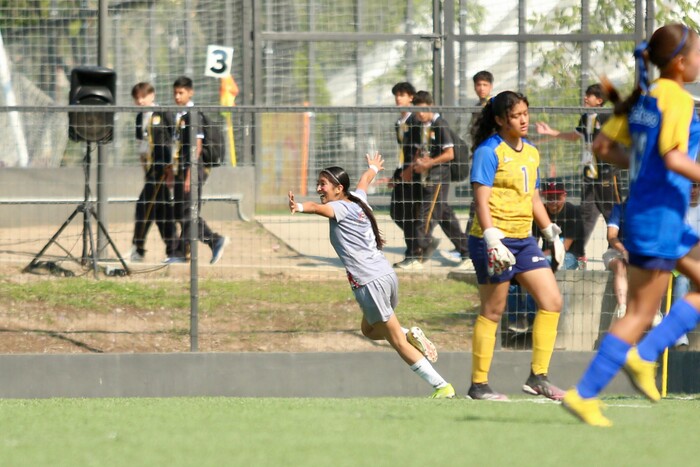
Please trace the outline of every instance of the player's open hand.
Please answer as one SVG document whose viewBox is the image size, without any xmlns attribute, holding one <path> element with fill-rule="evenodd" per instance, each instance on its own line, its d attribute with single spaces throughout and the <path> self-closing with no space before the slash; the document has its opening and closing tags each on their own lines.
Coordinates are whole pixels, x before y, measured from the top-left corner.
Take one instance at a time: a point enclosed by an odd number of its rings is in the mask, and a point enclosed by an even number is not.
<svg viewBox="0 0 700 467">
<path fill-rule="evenodd" d="M 294 199 L 294 195 L 291 189 L 288 193 L 289 205 L 290 212 L 293 214 L 297 212 L 297 204 Z"/>
<path fill-rule="evenodd" d="M 384 162 L 383 158 L 379 152 L 374 152 L 374 154 L 366 154 L 366 156 L 367 162 L 369 167 L 374 166 L 377 168 L 377 172 L 383 170 L 383 166 Z"/>
<path fill-rule="evenodd" d="M 558 133 L 550 127 L 547 123 L 541 122 L 536 122 L 535 124 L 537 133 L 541 135 L 557 136 Z"/>
</svg>

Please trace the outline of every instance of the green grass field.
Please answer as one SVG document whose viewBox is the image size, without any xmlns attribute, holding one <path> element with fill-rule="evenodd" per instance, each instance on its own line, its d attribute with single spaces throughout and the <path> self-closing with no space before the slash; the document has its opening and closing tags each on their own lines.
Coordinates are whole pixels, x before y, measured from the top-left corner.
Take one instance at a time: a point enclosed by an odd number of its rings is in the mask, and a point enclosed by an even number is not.
<svg viewBox="0 0 700 467">
<path fill-rule="evenodd" d="M 555 403 L 532 398 L 521 398 L 508 403 L 479 402 L 462 399 L 439 401 L 415 398 L 337 399 L 261 399 L 217 398 L 0 400 L 0 466 L 371 466 L 526 465 L 587 466 L 627 466 L 692 465 L 698 455 L 696 415 L 700 409 L 700 398 L 664 400 L 655 406 L 638 398 L 610 398 L 606 400 L 615 426 L 606 430 L 582 425 Z"/>
</svg>

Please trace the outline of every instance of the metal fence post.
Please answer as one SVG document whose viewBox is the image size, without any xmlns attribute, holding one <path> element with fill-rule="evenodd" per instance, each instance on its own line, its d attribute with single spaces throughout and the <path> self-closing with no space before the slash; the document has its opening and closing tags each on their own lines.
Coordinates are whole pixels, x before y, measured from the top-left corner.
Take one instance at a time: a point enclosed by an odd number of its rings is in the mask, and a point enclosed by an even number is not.
<svg viewBox="0 0 700 467">
<path fill-rule="evenodd" d="M 200 119 L 198 110 L 193 107 L 190 111 L 189 141 L 190 179 L 189 201 L 190 207 L 190 230 L 187 238 L 190 248 L 190 352 L 198 352 L 198 266 L 199 210 L 200 191 L 199 174 L 199 155 L 197 149 L 197 135 L 199 131 Z"/>
</svg>

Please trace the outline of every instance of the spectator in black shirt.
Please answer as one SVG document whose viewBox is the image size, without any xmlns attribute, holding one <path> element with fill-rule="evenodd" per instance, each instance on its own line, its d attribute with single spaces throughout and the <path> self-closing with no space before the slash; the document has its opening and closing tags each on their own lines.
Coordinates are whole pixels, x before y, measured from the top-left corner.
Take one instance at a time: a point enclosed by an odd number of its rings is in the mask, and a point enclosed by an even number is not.
<svg viewBox="0 0 700 467">
<path fill-rule="evenodd" d="M 560 265 L 560 269 L 574 270 L 579 269 L 579 265 L 585 264 L 584 233 L 581 209 L 573 204 L 567 201 L 567 194 L 564 184 L 560 182 L 545 182 L 540 185 L 540 193 L 551 221 L 561 227 L 563 242 L 566 252 L 564 264 Z M 533 230 L 536 237 L 543 240 L 542 250 L 549 258 L 551 255 L 551 245 L 542 235 L 537 226 L 533 224 Z"/>
</svg>

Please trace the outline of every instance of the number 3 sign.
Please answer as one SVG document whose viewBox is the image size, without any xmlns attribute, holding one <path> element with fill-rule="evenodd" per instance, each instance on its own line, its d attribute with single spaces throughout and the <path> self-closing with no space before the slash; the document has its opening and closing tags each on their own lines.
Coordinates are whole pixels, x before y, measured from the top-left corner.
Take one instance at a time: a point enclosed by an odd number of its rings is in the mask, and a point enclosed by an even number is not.
<svg viewBox="0 0 700 467">
<path fill-rule="evenodd" d="M 234 49 L 232 47 L 228 47 L 216 45 L 208 45 L 207 50 L 207 57 L 205 69 L 205 75 L 212 77 L 219 78 L 230 75 L 231 71 L 233 53 Z"/>
</svg>

